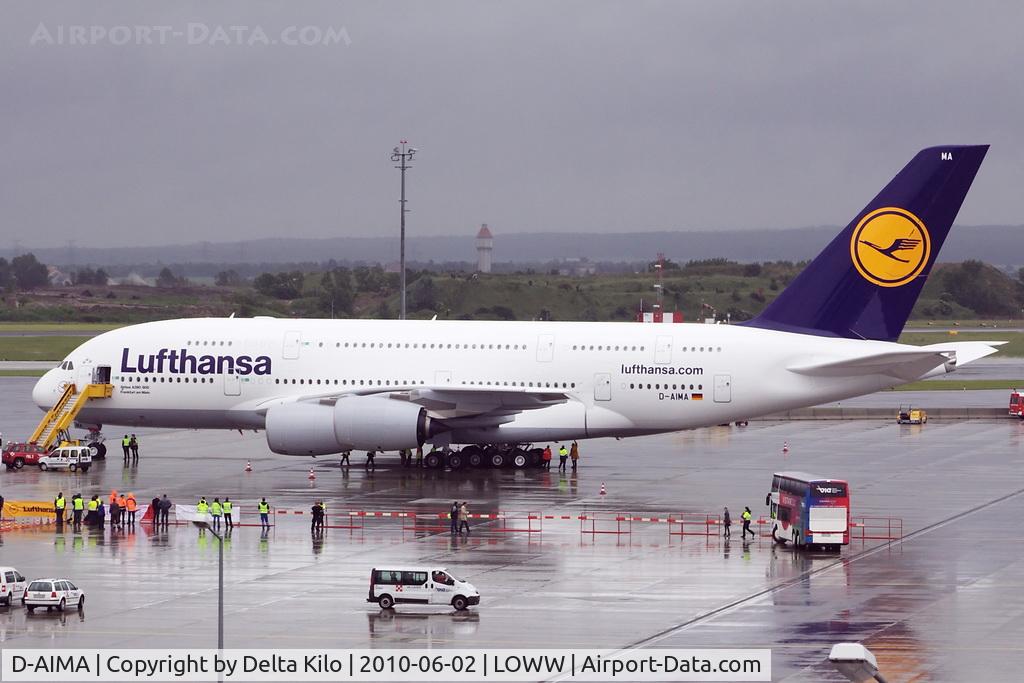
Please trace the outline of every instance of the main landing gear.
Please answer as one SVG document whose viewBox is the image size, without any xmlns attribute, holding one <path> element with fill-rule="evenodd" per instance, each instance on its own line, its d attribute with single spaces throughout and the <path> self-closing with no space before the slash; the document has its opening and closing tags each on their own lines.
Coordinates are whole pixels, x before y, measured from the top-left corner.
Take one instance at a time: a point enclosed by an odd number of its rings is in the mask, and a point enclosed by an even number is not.
<svg viewBox="0 0 1024 683">
<path fill-rule="evenodd" d="M 496 468 L 509 467 L 517 469 L 525 469 L 531 467 L 539 467 L 542 461 L 543 448 L 532 448 L 528 445 L 509 446 L 505 445 L 492 445 L 484 446 L 470 445 L 458 450 L 434 450 L 424 455 L 424 467 L 428 469 L 448 468 L 453 470 L 488 467 Z"/>
</svg>

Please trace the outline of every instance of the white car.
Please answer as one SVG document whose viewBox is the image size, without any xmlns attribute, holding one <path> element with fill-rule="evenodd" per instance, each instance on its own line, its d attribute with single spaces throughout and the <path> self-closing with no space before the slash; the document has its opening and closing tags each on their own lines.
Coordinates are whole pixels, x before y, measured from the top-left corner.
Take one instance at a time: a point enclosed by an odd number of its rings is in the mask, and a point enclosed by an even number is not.
<svg viewBox="0 0 1024 683">
<path fill-rule="evenodd" d="M 26 586 L 27 583 L 25 577 L 17 570 L 13 567 L 4 566 L 0 566 L 0 603 L 9 606 L 16 600 L 21 600 L 23 605 Z"/>
<path fill-rule="evenodd" d="M 84 593 L 69 580 L 56 578 L 34 579 L 29 585 L 25 595 L 24 603 L 29 612 L 33 612 L 36 607 L 46 607 L 48 612 L 55 607 L 62 611 L 69 605 L 76 605 L 79 610 L 84 608 L 85 598 Z"/>
<path fill-rule="evenodd" d="M 90 448 L 86 446 L 63 446 L 52 451 L 39 459 L 39 467 L 42 471 L 66 468 L 73 472 L 77 470 L 87 472 L 92 462 L 92 453 Z"/>
<path fill-rule="evenodd" d="M 371 570 L 369 595 L 367 601 L 377 603 L 383 610 L 391 609 L 397 604 L 419 604 L 450 605 L 460 611 L 480 603 L 480 595 L 476 588 L 469 583 L 457 577 L 444 567 L 421 567 L 375 568 Z"/>
</svg>

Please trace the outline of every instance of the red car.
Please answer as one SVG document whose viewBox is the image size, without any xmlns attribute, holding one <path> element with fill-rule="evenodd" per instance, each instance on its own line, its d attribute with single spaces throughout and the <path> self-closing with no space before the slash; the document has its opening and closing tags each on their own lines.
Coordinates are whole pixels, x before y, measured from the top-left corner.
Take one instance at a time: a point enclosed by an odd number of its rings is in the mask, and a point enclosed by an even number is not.
<svg viewBox="0 0 1024 683">
<path fill-rule="evenodd" d="M 34 444 L 15 442 L 11 442 L 4 446 L 2 454 L 2 462 L 7 470 L 18 469 L 22 469 L 25 465 L 38 466 L 39 458 L 47 453 L 44 449 Z"/>
</svg>

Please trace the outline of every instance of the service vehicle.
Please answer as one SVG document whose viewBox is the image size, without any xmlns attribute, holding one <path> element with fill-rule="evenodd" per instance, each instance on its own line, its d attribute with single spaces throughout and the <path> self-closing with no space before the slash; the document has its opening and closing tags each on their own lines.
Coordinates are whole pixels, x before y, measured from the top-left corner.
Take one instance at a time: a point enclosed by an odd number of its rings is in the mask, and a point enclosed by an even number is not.
<svg viewBox="0 0 1024 683">
<path fill-rule="evenodd" d="M 12 442 L 7 444 L 3 447 L 2 458 L 2 464 L 9 470 L 22 469 L 25 465 L 34 466 L 38 466 L 40 458 L 47 454 L 47 450 L 35 444 L 22 442 Z"/>
<path fill-rule="evenodd" d="M 21 600 L 23 605 L 27 582 L 25 578 L 16 568 L 8 566 L 0 566 L 0 603 L 7 606 L 12 605 L 15 600 Z"/>
<path fill-rule="evenodd" d="M 908 405 L 905 410 L 902 404 L 898 410 L 897 421 L 898 424 L 923 424 L 927 423 L 927 414 L 925 410 L 918 408 L 914 408 Z"/>
<path fill-rule="evenodd" d="M 68 579 L 64 578 L 43 578 L 31 581 L 25 594 L 24 603 L 30 614 L 37 607 L 46 607 L 49 612 L 55 607 L 62 611 L 69 605 L 76 605 L 79 610 L 84 609 L 85 599 L 84 592 Z"/>
<path fill-rule="evenodd" d="M 826 548 L 837 549 L 842 545 L 849 545 L 850 509 L 849 487 L 846 481 L 822 477 L 800 472 L 780 472 L 774 474 L 771 491 L 766 498 L 766 504 L 770 506 L 770 517 L 773 522 L 772 535 L 776 542 L 782 544 L 792 542 L 795 547 Z"/>
<path fill-rule="evenodd" d="M 1024 395 L 1015 390 L 1010 394 L 1008 415 L 1015 416 L 1021 419 L 1024 419 Z"/>
<path fill-rule="evenodd" d="M 470 606 L 480 604 L 480 594 L 473 585 L 459 578 L 445 567 L 419 566 L 420 567 L 375 568 L 371 570 L 369 594 L 366 602 L 376 602 L 383 610 L 391 609 L 397 604 L 449 605 L 460 611 L 465 610 Z"/>
<path fill-rule="evenodd" d="M 92 464 L 92 456 L 91 449 L 87 446 L 68 445 L 62 446 L 39 458 L 38 467 L 43 471 L 66 468 L 73 472 L 79 470 L 86 473 Z"/>
</svg>

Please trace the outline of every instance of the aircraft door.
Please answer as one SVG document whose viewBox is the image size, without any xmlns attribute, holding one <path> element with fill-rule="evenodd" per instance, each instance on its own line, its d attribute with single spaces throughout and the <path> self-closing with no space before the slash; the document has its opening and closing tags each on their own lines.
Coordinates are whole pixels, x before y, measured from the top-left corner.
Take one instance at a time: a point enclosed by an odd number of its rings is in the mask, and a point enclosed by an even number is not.
<svg viewBox="0 0 1024 683">
<path fill-rule="evenodd" d="M 655 364 L 667 364 L 671 362 L 672 352 L 672 346 L 673 338 L 670 336 L 658 336 L 656 340 L 655 355 Z"/>
<path fill-rule="evenodd" d="M 610 373 L 595 373 L 594 378 L 594 397 L 595 401 L 611 401 L 611 377 Z"/>
<path fill-rule="evenodd" d="M 544 334 L 546 335 L 539 335 L 537 345 L 537 362 L 550 362 L 553 360 L 554 346 L 554 335 Z"/>
<path fill-rule="evenodd" d="M 300 350 L 301 340 L 301 333 L 298 331 L 289 331 L 285 333 L 283 345 L 283 359 L 298 359 Z"/>
<path fill-rule="evenodd" d="M 224 375 L 224 395 L 229 396 L 239 396 L 241 392 L 240 389 L 240 377 L 232 371 Z"/>
<path fill-rule="evenodd" d="M 111 374 L 111 366 L 97 366 L 93 372 L 93 384 L 110 384 Z"/>
<path fill-rule="evenodd" d="M 714 402 L 726 403 L 731 402 L 731 375 L 715 375 L 714 394 Z"/>
</svg>

